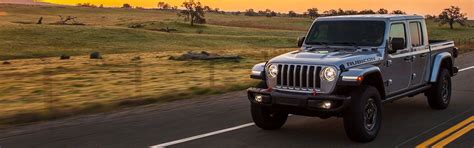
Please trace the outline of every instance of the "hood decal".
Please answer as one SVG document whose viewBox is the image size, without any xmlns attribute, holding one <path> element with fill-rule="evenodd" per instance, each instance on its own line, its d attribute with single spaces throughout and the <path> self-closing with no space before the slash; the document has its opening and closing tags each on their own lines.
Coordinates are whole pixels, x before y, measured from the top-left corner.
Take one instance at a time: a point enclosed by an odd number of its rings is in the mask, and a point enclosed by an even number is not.
<svg viewBox="0 0 474 148">
<path fill-rule="evenodd" d="M 372 56 L 374 57 L 369 57 L 361 59 L 357 59 L 353 61 L 346 62 L 346 66 L 348 67 L 352 67 L 360 65 L 369 63 L 377 61 L 382 59 L 381 58 L 376 56 Z"/>
</svg>

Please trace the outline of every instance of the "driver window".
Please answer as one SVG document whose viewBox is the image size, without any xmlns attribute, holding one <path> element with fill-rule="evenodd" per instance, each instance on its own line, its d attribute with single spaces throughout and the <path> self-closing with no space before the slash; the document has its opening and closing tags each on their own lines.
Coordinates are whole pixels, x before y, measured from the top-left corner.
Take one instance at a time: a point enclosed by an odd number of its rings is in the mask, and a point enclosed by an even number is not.
<svg viewBox="0 0 474 148">
<path fill-rule="evenodd" d="M 389 36 L 389 40 L 392 40 L 394 38 L 402 38 L 405 42 L 404 49 L 406 49 L 407 42 L 406 37 L 406 32 L 405 25 L 402 23 L 395 23 L 397 24 L 392 24 L 391 27 Z M 407 52 L 407 50 L 398 50 L 395 54 Z"/>
</svg>

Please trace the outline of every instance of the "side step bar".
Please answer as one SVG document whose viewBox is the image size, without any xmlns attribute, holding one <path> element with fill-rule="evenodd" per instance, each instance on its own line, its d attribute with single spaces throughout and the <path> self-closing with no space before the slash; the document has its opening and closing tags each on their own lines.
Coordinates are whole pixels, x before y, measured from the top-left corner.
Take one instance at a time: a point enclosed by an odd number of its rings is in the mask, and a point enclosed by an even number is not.
<svg viewBox="0 0 474 148">
<path fill-rule="evenodd" d="M 411 96 L 421 93 L 426 90 L 430 88 L 431 86 L 431 84 L 428 84 L 412 90 L 396 95 L 389 97 L 384 100 L 382 100 L 382 103 L 393 102 L 399 99 L 409 96 Z"/>
</svg>

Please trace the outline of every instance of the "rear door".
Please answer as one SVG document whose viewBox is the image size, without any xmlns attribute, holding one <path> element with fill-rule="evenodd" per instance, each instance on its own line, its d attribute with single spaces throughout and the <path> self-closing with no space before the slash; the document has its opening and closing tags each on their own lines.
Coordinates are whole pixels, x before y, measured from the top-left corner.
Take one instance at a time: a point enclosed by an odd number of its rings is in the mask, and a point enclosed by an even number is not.
<svg viewBox="0 0 474 148">
<path fill-rule="evenodd" d="M 427 70 L 429 65 L 429 60 L 430 58 L 429 51 L 430 53 L 428 39 L 426 39 L 427 34 L 425 28 L 426 28 L 424 21 L 420 20 L 412 20 L 414 21 L 409 21 L 410 45 L 412 53 L 412 71 L 411 78 L 412 80 L 411 87 L 417 87 L 427 83 L 427 79 L 429 74 Z"/>
<path fill-rule="evenodd" d="M 409 42 L 408 37 L 408 26 L 406 21 L 399 21 L 395 22 L 392 22 L 390 27 L 389 40 L 393 38 L 403 38 L 405 41 L 405 48 L 397 51 L 396 53 L 388 54 L 387 61 L 385 65 L 386 67 L 384 71 L 384 75 L 388 76 L 386 80 L 387 89 L 388 95 L 396 94 L 405 90 L 409 88 L 410 84 L 412 71 L 411 60 L 410 60 L 412 55 L 409 47 L 408 46 Z"/>
</svg>

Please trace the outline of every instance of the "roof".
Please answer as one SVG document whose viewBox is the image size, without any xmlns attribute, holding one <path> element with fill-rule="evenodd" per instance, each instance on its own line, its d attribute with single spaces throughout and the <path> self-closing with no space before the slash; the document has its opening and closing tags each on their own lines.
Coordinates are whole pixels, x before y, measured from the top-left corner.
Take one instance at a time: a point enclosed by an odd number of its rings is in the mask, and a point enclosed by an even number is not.
<svg viewBox="0 0 474 148">
<path fill-rule="evenodd" d="M 320 17 L 316 19 L 321 21 L 326 20 L 408 20 L 419 19 L 423 19 L 424 17 L 416 15 L 402 15 L 384 14 L 371 14 L 367 15 L 346 15 L 336 16 Z"/>
</svg>

